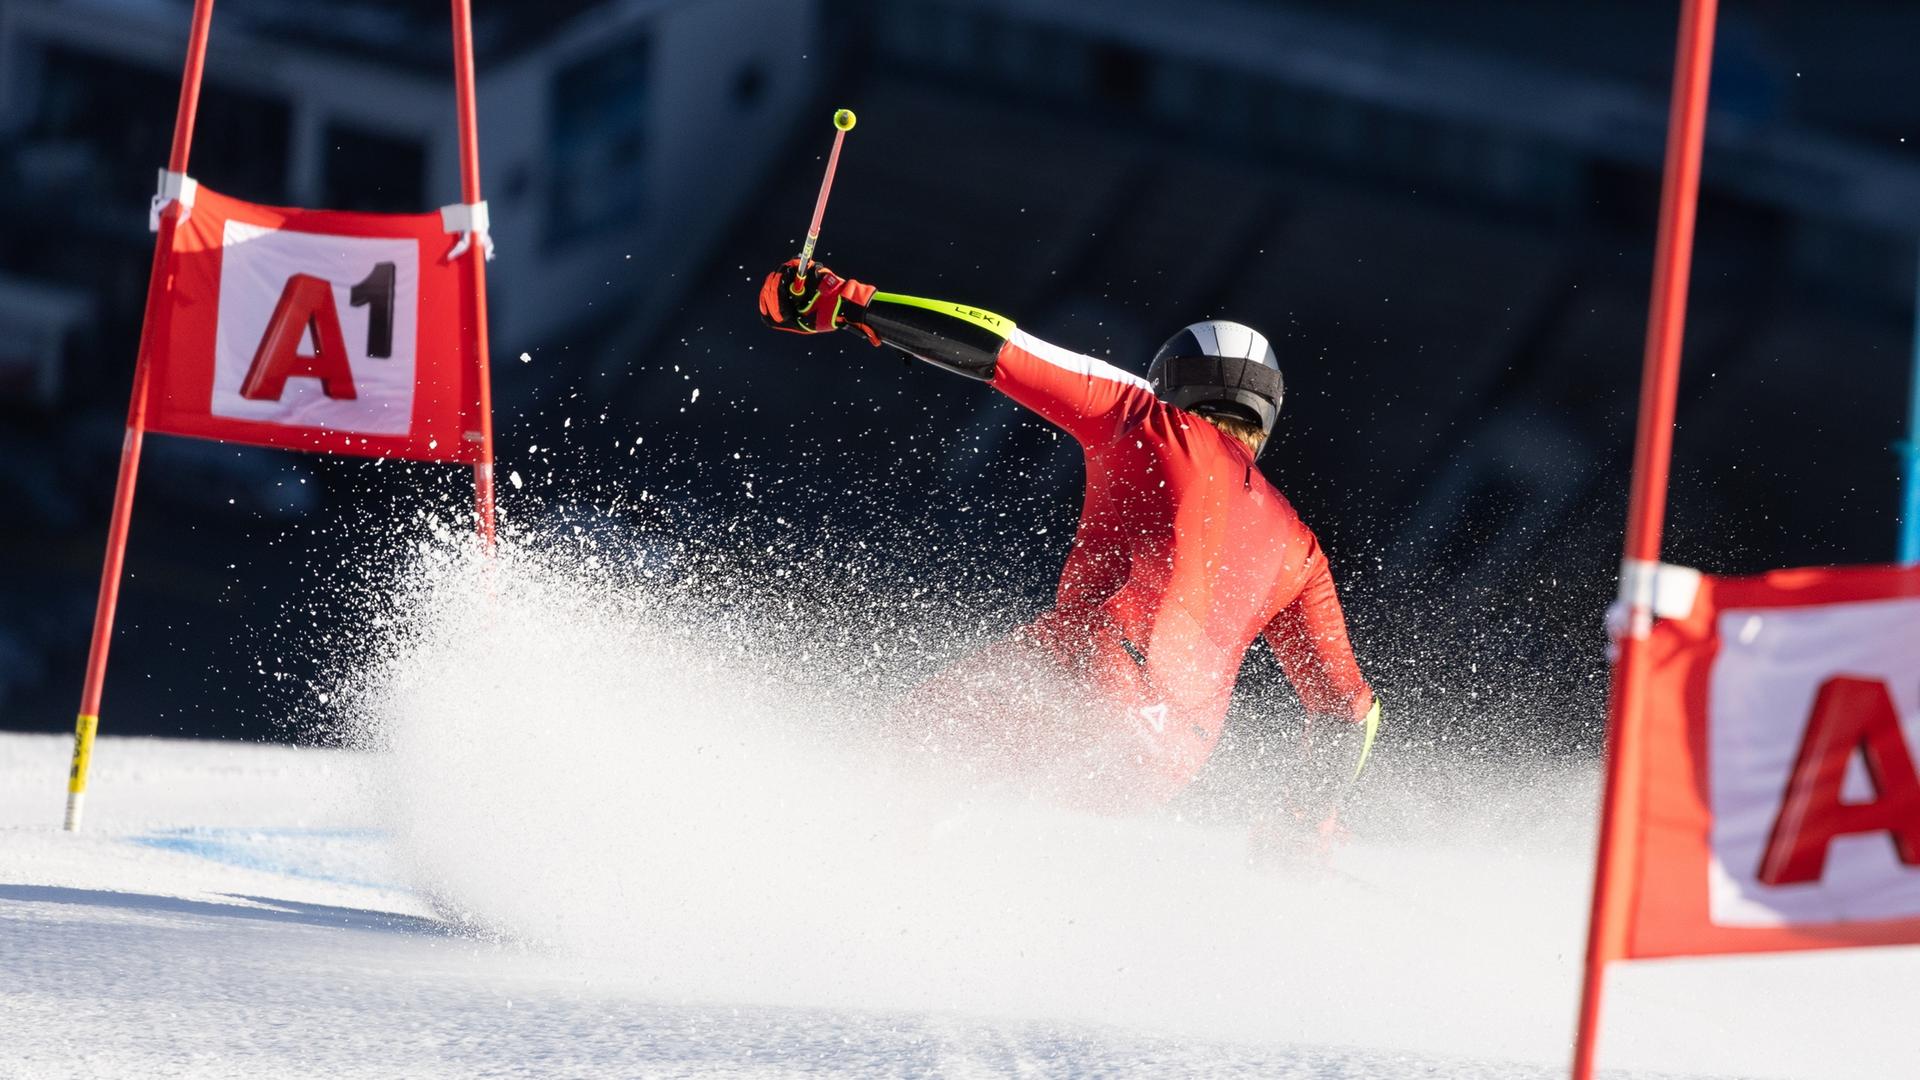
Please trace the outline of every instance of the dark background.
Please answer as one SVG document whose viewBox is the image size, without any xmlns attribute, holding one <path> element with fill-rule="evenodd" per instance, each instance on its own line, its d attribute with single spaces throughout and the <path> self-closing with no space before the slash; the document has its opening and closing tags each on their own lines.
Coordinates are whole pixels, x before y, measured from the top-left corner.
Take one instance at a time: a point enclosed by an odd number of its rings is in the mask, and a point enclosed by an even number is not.
<svg viewBox="0 0 1920 1080">
<path fill-rule="evenodd" d="M 701 536 L 765 535 L 779 518 L 821 545 L 865 540 L 882 567 L 980 562 L 1027 607 L 1043 602 L 1077 512 L 1077 453 L 982 388 L 846 340 L 813 343 L 764 332 L 753 311 L 758 277 L 799 247 L 837 104 L 859 110 L 827 219 L 822 254 L 837 270 L 886 289 L 975 302 L 1050 340 L 1137 369 L 1180 324 L 1217 315 L 1264 328 L 1279 349 L 1290 395 L 1263 467 L 1330 547 L 1363 661 L 1408 734 L 1479 748 L 1576 751 L 1597 746 L 1604 694 L 1603 610 L 1615 587 L 1678 5 L 1644 0 L 1113 3 L 1094 21 L 1011 1 L 819 6 L 816 87 L 797 127 L 709 249 L 609 260 L 604 288 L 561 336 L 495 342 L 500 470 L 509 521 L 535 531 L 581 501 Z M 1719 573 L 1890 559 L 1913 313 L 1920 105 L 1910 70 L 1920 11 L 1895 3 L 1729 3 L 1723 5 L 1666 558 Z M 0 145 L 11 208 L 0 228 L 0 273 L 87 289 L 98 316 L 65 349 L 58 399 L 0 394 L 0 728 L 65 730 L 77 699 L 150 249 L 142 209 L 171 124 L 174 81 L 69 57 L 42 67 L 60 93 Z M 105 732 L 272 738 L 353 620 L 334 585 L 431 502 L 459 506 L 460 470 L 304 457 L 150 438 L 102 724 Z M 290 121 L 270 105 L 221 92 L 208 89 L 193 173 L 238 197 L 280 202 L 286 180 L 256 147 Z M 332 143 L 328 199 L 349 209 L 422 209 L 406 148 L 345 139 Z M 594 5 L 481 4 L 482 46 Z M 48 147 L 90 147 L 79 181 L 35 182 Z M 368 61 L 427 64 L 443 43 L 437 26 L 416 55 Z M 428 27 L 443 5 L 388 4 Z M 592 114 L 620 118 L 618 77 Z"/>
</svg>

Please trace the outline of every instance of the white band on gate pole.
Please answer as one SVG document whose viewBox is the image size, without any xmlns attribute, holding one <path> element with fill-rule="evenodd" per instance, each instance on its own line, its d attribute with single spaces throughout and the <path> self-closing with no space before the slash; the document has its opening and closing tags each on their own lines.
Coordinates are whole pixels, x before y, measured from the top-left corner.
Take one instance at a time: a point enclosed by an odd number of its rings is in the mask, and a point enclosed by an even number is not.
<svg viewBox="0 0 1920 1080">
<path fill-rule="evenodd" d="M 440 208 L 443 230 L 449 234 L 458 233 L 459 237 L 443 258 L 447 261 L 452 261 L 467 253 L 477 235 L 485 258 L 490 261 L 494 256 L 494 244 L 490 235 L 490 216 L 487 202 L 483 200 L 472 204 L 462 203 L 450 204 Z"/>
<path fill-rule="evenodd" d="M 1652 618 L 1683 618 L 1691 613 L 1701 580 L 1701 571 L 1687 567 L 1626 558 L 1621 565 L 1618 600 L 1627 609 L 1630 618 L 1629 631 L 1634 637 L 1645 637 L 1650 630 Z"/>
<path fill-rule="evenodd" d="M 198 183 L 191 176 L 164 168 L 159 168 L 156 192 L 150 203 L 149 230 L 155 233 L 159 231 L 160 216 L 169 204 L 177 202 L 182 208 L 180 216 L 182 220 L 189 216 L 197 195 Z"/>
</svg>

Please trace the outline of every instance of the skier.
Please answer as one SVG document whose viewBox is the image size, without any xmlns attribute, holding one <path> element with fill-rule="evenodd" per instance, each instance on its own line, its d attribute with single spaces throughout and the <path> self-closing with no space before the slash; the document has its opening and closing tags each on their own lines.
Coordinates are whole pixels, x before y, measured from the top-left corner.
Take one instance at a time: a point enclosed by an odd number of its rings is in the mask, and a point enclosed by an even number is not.
<svg viewBox="0 0 1920 1080">
<path fill-rule="evenodd" d="M 848 329 L 934 365 L 986 383 L 1070 434 L 1085 451 L 1086 485 L 1082 517 L 1051 608 L 1011 638 L 965 660 L 912 695 L 927 741 L 995 768 L 1049 777 L 1071 801 L 1110 809 L 1163 803 L 1186 786 L 1217 745 L 1244 653 L 1263 634 L 1309 712 L 1306 745 L 1288 796 L 1294 815 L 1329 832 L 1346 792 L 1364 769 L 1380 720 L 1380 704 L 1357 668 L 1325 554 L 1289 503 L 1254 467 L 1278 415 L 1284 391 L 1276 357 L 1262 334 L 1219 319 L 1188 325 L 1160 348 L 1145 380 L 1107 363 L 1039 340 L 1000 315 L 962 304 L 892 294 L 791 259 L 766 277 L 758 298 L 762 318 L 775 329 L 808 334 Z"/>
</svg>

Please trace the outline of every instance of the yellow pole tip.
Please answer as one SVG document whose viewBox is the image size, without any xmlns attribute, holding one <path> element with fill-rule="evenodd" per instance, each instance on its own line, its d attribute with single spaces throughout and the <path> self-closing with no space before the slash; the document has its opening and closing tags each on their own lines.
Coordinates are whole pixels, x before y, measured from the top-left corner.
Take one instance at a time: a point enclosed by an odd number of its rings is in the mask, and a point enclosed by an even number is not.
<svg viewBox="0 0 1920 1080">
<path fill-rule="evenodd" d="M 842 108 L 836 111 L 833 117 L 834 126 L 841 131 L 849 131 L 853 129 L 857 121 L 856 116 L 852 110 Z"/>
</svg>

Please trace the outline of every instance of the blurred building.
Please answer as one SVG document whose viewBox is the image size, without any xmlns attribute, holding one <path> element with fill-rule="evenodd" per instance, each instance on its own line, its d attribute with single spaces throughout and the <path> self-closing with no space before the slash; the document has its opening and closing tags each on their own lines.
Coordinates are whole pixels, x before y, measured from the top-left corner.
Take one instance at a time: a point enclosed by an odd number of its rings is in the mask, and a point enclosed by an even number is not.
<svg viewBox="0 0 1920 1080">
<path fill-rule="evenodd" d="M 629 256 L 668 271 L 693 264 L 760 176 L 815 77 L 806 56 L 814 27 L 811 3 L 756 0 L 556 0 L 546 4 L 476 4 L 475 40 L 484 187 L 502 257 L 489 266 L 493 339 L 509 355 L 589 319 L 610 267 Z M 190 8 L 188 0 L 7 0 L 0 19 L 0 166 L 15 208 L 0 256 L 1 338 L 32 345 L 33 357 L 0 353 L 0 363 L 32 370 L 31 393 L 46 401 L 60 384 L 57 360 L 80 328 L 73 302 L 38 302 L 52 290 L 93 292 L 102 302 L 106 339 L 89 341 L 83 355 L 108 367 L 76 382 L 105 390 L 126 383 L 149 248 L 144 207 L 156 168 L 165 164 Z M 211 187 L 258 202 L 372 211 L 424 211 L 461 198 L 447 4 L 418 0 L 224 0 L 215 7 L 206 86 L 189 172 Z"/>
<path fill-rule="evenodd" d="M 501 255 L 489 269 L 504 462 L 577 439 L 596 415 L 625 441 L 607 482 L 686 491 L 689 512 L 832 519 L 899 566 L 941 546 L 992 552 L 1043 595 L 1069 537 L 1077 455 L 993 395 L 881 357 L 858 342 L 773 339 L 752 312 L 758 275 L 799 247 L 836 104 L 860 110 L 826 223 L 823 258 L 880 287 L 980 303 L 1059 343 L 1138 367 L 1179 324 L 1215 315 L 1262 326 L 1280 347 L 1290 398 L 1265 467 L 1329 544 L 1366 659 L 1394 699 L 1441 728 L 1481 724 L 1489 705 L 1524 687 L 1532 711 L 1591 741 L 1603 665 L 1597 614 L 1613 591 L 1677 18 L 1672 0 L 1178 0 L 849 0 L 837 5 L 729 0 L 492 0 L 476 11 L 483 168 Z M 1895 457 L 1912 331 L 1920 189 L 1920 100 L 1905 92 L 1920 9 L 1865 1 L 1798 6 L 1758 0 L 1722 12 L 1668 552 L 1716 571 L 1885 558 L 1893 542 Z M 0 592 L 0 668 L 63 692 L 78 663 L 150 247 L 144 212 L 172 121 L 186 0 L 0 0 L 0 173 L 13 205 L 0 237 L 0 438 L 3 553 L 17 556 Z M 376 210 L 424 210 L 458 198 L 446 10 L 441 0 L 220 0 L 192 173 L 245 199 Z M 207 520 L 298 520 L 307 505 L 367 496 L 367 473 L 326 489 L 331 464 L 167 441 L 198 502 L 166 528 Z M 152 671 L 257 613 L 223 612 L 190 634 L 120 653 L 115 672 Z"/>
</svg>

